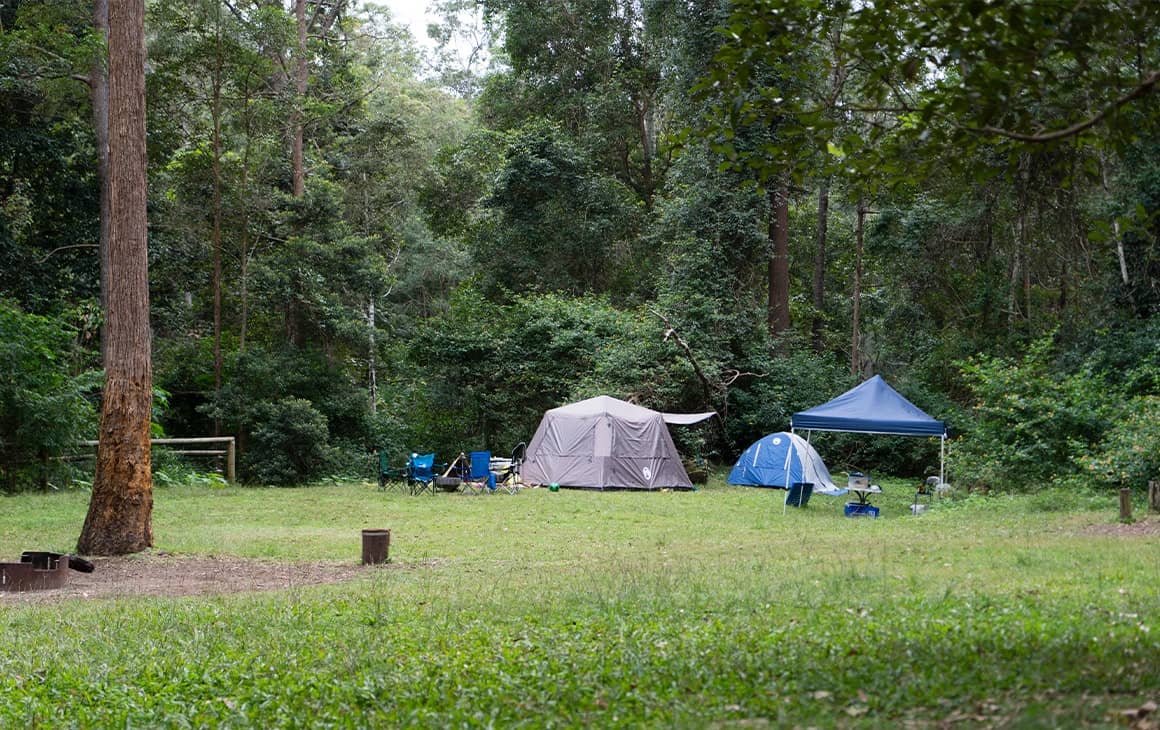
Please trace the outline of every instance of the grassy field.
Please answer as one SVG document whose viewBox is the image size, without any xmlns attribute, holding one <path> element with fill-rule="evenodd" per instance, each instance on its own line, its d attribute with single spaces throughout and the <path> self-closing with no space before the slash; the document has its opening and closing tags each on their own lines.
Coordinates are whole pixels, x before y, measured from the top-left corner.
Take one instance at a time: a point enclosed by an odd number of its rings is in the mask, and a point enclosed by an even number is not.
<svg viewBox="0 0 1160 730">
<path fill-rule="evenodd" d="M 156 550 L 286 561 L 358 562 L 362 527 L 391 528 L 391 565 L 367 569 L 354 581 L 275 592 L 188 598 L 83 599 L 24 606 L 0 597 L 0 727 L 1047 727 L 1125 727 L 1123 712 L 1160 699 L 1160 538 L 1155 530 L 1119 530 L 1114 498 L 1058 492 L 943 502 L 919 517 L 910 516 L 911 484 L 886 481 L 880 520 L 843 518 L 841 498 L 814 497 L 807 508 L 782 514 L 781 493 L 712 485 L 694 493 L 600 493 L 530 490 L 518 495 L 409 497 L 354 485 L 302 489 L 168 488 L 155 491 Z M 81 527 L 87 494 L 0 497 L 0 559 L 12 560 L 25 548 L 70 550 Z"/>
</svg>

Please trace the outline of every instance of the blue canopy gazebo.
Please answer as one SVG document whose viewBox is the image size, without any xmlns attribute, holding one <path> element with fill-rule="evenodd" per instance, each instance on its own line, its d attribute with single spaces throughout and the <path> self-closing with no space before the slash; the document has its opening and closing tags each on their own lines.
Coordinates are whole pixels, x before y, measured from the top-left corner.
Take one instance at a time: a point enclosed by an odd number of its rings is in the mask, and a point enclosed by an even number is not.
<svg viewBox="0 0 1160 730">
<path fill-rule="evenodd" d="M 903 397 L 879 376 L 875 376 L 824 404 L 794 414 L 791 418 L 791 432 L 807 430 L 807 441 L 811 431 L 853 432 L 873 434 L 938 437 L 940 441 L 940 482 L 945 482 L 945 446 L 948 433 L 945 422 L 933 418 Z"/>
</svg>

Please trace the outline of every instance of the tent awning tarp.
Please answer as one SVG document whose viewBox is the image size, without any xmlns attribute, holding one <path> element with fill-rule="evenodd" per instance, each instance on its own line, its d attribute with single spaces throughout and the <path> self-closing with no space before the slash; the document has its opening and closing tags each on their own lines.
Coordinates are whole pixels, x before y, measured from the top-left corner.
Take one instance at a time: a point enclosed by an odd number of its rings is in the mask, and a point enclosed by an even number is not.
<svg viewBox="0 0 1160 730">
<path fill-rule="evenodd" d="M 661 413 L 663 420 L 670 425 L 692 425 L 707 420 L 716 415 L 716 412 L 693 413 L 688 414 L 676 413 Z"/>
<path fill-rule="evenodd" d="M 875 376 L 830 401 L 813 408 L 793 414 L 791 421 L 791 429 L 856 432 L 897 435 L 946 437 L 946 426 L 944 422 L 933 418 L 914 405 L 896 391 L 879 376 Z"/>
</svg>

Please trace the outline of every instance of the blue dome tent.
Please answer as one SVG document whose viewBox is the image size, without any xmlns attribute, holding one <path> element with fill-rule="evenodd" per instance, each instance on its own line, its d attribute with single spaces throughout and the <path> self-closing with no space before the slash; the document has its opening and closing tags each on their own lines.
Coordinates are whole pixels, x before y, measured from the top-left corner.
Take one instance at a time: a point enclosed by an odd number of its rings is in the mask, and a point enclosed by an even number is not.
<svg viewBox="0 0 1160 730">
<path fill-rule="evenodd" d="M 770 487 L 790 490 L 794 484 L 808 483 L 813 485 L 813 492 L 830 495 L 839 495 L 845 492 L 834 484 L 827 468 L 817 451 L 804 438 L 788 432 L 777 432 L 763 437 L 749 446 L 741 455 L 727 478 L 727 483 L 740 486 Z"/>
</svg>

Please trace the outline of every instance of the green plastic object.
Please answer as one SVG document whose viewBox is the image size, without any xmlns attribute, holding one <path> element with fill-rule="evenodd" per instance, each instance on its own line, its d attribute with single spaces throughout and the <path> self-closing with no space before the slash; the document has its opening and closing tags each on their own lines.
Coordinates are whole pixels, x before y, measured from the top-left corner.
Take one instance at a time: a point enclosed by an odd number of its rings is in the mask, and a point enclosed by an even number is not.
<svg viewBox="0 0 1160 730">
<path fill-rule="evenodd" d="M 557 483 L 550 483 L 549 486 L 549 491 L 552 492 L 558 492 L 560 487 L 561 486 Z"/>
</svg>

